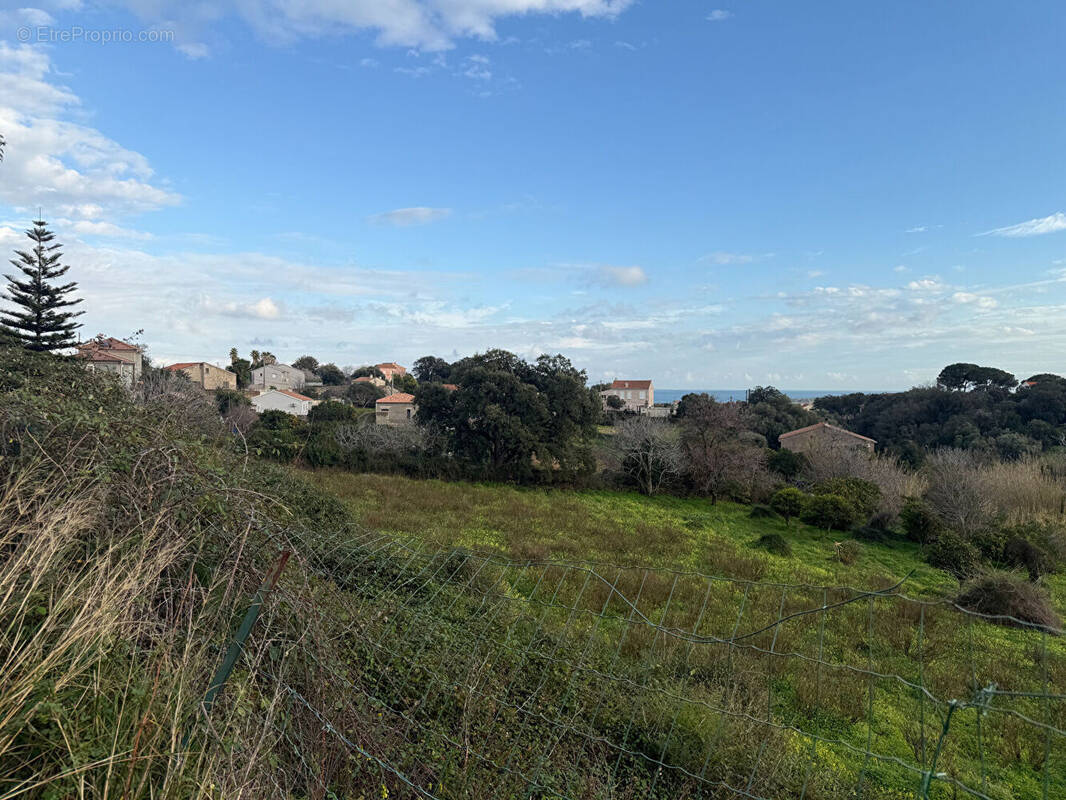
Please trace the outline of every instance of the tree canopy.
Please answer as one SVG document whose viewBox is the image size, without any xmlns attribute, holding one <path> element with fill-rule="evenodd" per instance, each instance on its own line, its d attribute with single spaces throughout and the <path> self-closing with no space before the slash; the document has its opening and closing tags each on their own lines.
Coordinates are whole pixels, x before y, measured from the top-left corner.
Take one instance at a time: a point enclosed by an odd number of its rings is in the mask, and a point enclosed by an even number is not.
<svg viewBox="0 0 1066 800">
<path fill-rule="evenodd" d="M 947 447 L 982 452 L 1010 460 L 1032 452 L 1066 445 L 1066 379 L 1049 373 L 1035 375 L 1011 390 L 1017 382 L 1008 371 L 967 364 L 953 364 L 941 371 L 937 388 L 915 388 L 903 392 L 872 394 L 857 393 L 836 397 L 820 397 L 814 407 L 845 428 L 878 440 L 880 448 L 900 456 L 911 463 L 919 463 L 927 451 Z"/>
<path fill-rule="evenodd" d="M 505 350 L 491 350 L 451 364 L 449 376 L 460 388 L 452 390 L 439 383 L 423 383 L 417 388 L 418 422 L 439 432 L 447 441 L 447 449 L 473 473 L 516 480 L 530 480 L 538 470 L 572 475 L 589 471 L 594 466 L 588 445 L 600 413 L 599 399 L 586 387 L 586 376 L 561 355 L 542 355 L 532 364 Z"/>
</svg>

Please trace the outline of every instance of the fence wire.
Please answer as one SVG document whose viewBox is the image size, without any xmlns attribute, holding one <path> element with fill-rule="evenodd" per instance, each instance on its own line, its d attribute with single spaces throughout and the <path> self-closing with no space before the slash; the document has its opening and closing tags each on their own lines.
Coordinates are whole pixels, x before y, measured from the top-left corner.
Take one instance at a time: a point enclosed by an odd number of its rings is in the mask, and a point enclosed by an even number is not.
<svg viewBox="0 0 1066 800">
<path fill-rule="evenodd" d="M 544 561 L 514 562 L 492 555 L 361 534 L 336 542 L 296 542 L 300 568 L 283 575 L 269 614 L 301 620 L 305 634 L 271 642 L 280 655 L 257 665 L 260 680 L 284 693 L 287 709 L 275 719 L 277 741 L 291 756 L 278 779 L 284 797 L 565 798 L 982 798 L 1066 798 L 1066 652 L 1059 631 L 964 611 L 950 603 L 908 597 L 905 579 L 870 589 L 747 581 L 673 570 Z"/>
</svg>

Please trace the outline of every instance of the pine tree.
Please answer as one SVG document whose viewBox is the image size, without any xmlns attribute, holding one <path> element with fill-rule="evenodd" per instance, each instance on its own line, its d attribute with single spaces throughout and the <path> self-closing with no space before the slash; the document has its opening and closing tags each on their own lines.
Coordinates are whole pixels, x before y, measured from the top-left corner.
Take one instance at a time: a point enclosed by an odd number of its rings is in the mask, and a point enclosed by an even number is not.
<svg viewBox="0 0 1066 800">
<path fill-rule="evenodd" d="M 74 282 L 58 285 L 53 282 L 65 274 L 70 267 L 59 264 L 62 257 L 59 244 L 50 244 L 54 238 L 43 220 L 37 220 L 26 235 L 35 244 L 31 251 L 16 251 L 11 264 L 23 273 L 24 280 L 8 274 L 7 298 L 16 308 L 0 312 L 0 325 L 10 337 L 27 349 L 38 351 L 49 351 L 73 346 L 75 342 L 73 332 L 80 326 L 72 320 L 84 312 L 62 310 L 80 303 L 81 299 L 69 300 L 65 297 L 78 287 Z"/>
</svg>

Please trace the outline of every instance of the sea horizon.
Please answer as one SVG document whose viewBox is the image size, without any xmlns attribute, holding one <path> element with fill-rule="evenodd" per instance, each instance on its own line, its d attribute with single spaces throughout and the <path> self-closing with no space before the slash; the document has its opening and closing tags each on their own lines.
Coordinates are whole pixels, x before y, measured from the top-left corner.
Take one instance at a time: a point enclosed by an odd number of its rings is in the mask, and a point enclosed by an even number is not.
<svg viewBox="0 0 1066 800">
<path fill-rule="evenodd" d="M 751 389 L 684 389 L 654 388 L 654 398 L 656 403 L 672 403 L 691 393 L 699 394 L 704 393 L 709 395 L 718 402 L 740 401 L 745 400 L 747 393 Z M 779 389 L 792 400 L 807 400 L 825 396 L 836 396 L 866 391 L 858 389 L 831 389 L 819 390 Z"/>
</svg>

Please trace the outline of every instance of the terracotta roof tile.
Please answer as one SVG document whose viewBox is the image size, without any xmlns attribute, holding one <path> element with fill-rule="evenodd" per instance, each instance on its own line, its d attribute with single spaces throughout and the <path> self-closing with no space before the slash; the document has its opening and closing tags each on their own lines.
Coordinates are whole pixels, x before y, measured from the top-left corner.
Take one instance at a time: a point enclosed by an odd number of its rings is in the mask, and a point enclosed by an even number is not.
<svg viewBox="0 0 1066 800">
<path fill-rule="evenodd" d="M 825 422 L 820 422 L 812 425 L 784 433 L 779 435 L 779 440 L 820 428 L 837 431 L 862 440 L 877 444 L 876 440 L 830 424 Z"/>
<path fill-rule="evenodd" d="M 385 403 L 390 404 L 404 404 L 413 403 L 415 399 L 414 395 L 407 393 L 397 393 L 386 397 L 378 399 L 376 403 L 381 404 Z"/>
<path fill-rule="evenodd" d="M 613 381 L 611 388 L 614 389 L 641 389 L 646 390 L 651 388 L 652 382 L 651 380 L 623 380 L 617 379 Z"/>
</svg>

